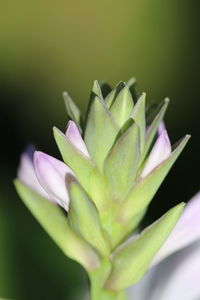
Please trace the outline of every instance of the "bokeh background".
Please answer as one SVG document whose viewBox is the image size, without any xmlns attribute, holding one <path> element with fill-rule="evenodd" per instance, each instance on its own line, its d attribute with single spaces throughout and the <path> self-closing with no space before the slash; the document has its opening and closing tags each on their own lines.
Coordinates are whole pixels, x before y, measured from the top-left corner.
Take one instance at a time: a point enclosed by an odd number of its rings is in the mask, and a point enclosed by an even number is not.
<svg viewBox="0 0 200 300">
<path fill-rule="evenodd" d="M 52 126 L 55 125 L 62 129 L 66 126 L 67 119 L 61 92 L 67 90 L 82 110 L 86 111 L 86 105 L 93 80 L 107 80 L 113 85 L 134 75 L 138 82 L 138 90 L 147 92 L 148 102 L 158 102 L 168 95 L 172 100 L 165 119 L 167 124 L 172 143 L 187 133 L 192 133 L 192 138 L 152 203 L 148 217 L 149 222 L 162 214 L 168 208 L 180 201 L 187 201 L 199 188 L 199 112 L 200 105 L 199 84 L 200 22 L 198 1 L 190 0 L 132 0 L 70 1 L 66 0 L 50 1 L 12 1 L 0 0 L 0 117 L 1 124 L 0 189 L 0 296 L 18 300 L 72 299 L 74 294 L 86 284 L 87 280 L 83 271 L 76 263 L 67 259 L 44 232 L 24 206 L 16 194 L 12 182 L 15 176 L 20 153 L 29 142 L 37 144 L 38 148 L 53 155 L 59 156 L 52 135 Z"/>
</svg>

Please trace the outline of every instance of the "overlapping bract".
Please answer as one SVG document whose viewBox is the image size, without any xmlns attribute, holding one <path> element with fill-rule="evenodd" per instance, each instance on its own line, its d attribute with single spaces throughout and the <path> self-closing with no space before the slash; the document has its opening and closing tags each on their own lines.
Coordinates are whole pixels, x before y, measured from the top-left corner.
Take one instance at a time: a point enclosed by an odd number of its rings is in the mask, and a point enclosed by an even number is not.
<svg viewBox="0 0 200 300">
<path fill-rule="evenodd" d="M 54 127 L 54 136 L 64 162 L 58 160 L 41 152 L 35 152 L 33 162 L 27 155 L 23 154 L 16 184 L 19 193 L 25 203 L 47 231 L 68 256 L 78 261 L 90 272 L 98 267 L 102 259 L 111 262 L 111 271 L 105 281 L 105 288 L 114 291 L 123 289 L 141 278 L 180 217 L 184 205 L 180 204 L 169 211 L 149 229 L 128 243 L 124 243 L 130 233 L 136 229 L 154 195 L 187 142 L 189 137 L 187 136 L 180 141 L 176 147 L 172 147 L 166 130 L 162 122 L 169 101 L 166 99 L 150 116 L 146 114 L 145 102 L 146 98 L 145 93 L 136 100 L 135 80 L 130 80 L 127 84 L 121 81 L 113 90 L 101 88 L 95 80 L 92 90 L 85 122 L 79 110 L 68 94 L 64 93 L 65 103 L 70 120 L 65 134 Z M 58 239 L 53 229 L 49 227 L 49 223 L 44 220 L 48 216 L 44 213 L 43 202 L 47 204 L 46 199 L 56 202 L 68 212 L 66 220 L 67 235 Z M 56 208 L 51 217 L 57 219 L 54 215 L 62 213 Z M 34 197 L 37 197 L 37 205 L 33 205 Z M 123 264 L 127 270 L 122 272 Z M 52 208 L 56 203 L 51 203 Z M 73 236 L 75 241 L 73 246 Z M 106 89 L 109 93 L 105 94 Z"/>
</svg>

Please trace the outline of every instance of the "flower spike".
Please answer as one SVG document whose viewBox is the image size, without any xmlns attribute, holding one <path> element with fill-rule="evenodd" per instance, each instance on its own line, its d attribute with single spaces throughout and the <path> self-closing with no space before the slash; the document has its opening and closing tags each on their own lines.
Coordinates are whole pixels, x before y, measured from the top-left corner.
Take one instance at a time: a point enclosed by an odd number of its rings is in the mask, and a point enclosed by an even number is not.
<svg viewBox="0 0 200 300">
<path fill-rule="evenodd" d="M 81 118 L 80 110 L 66 92 L 63 94 L 69 119 L 65 133 L 54 127 L 53 131 L 55 140 L 64 162 L 37 150 L 34 155 L 34 162 L 27 154 L 23 154 L 15 185 L 20 196 L 25 204 L 43 227 L 65 254 L 81 264 L 87 272 L 91 283 L 91 300 L 126 300 L 124 289 L 142 278 L 147 270 L 152 271 L 151 267 L 170 254 L 195 241 L 200 237 L 198 212 L 200 207 L 198 198 L 187 205 L 181 217 L 184 204 L 180 203 L 165 214 L 150 226 L 141 231 L 139 226 L 153 198 L 169 171 L 191 137 L 187 134 L 176 146 L 172 147 L 163 120 L 170 99 L 165 99 L 162 104 L 146 108 L 146 96 L 144 92 L 139 98 L 135 89 L 136 81 L 133 77 L 126 83 L 122 81 L 112 90 L 108 84 L 100 84 L 95 80 L 92 89 L 86 114 L 85 121 Z M 144 300 L 140 293 L 134 298 Z M 68 213 L 63 213 L 59 206 L 63 207 Z"/>
</svg>

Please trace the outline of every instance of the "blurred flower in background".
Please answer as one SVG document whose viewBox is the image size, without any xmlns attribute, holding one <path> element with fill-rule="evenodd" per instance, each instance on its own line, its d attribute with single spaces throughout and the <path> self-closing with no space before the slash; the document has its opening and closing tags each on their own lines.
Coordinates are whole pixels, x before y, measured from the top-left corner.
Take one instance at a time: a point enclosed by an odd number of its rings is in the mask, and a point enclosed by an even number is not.
<svg viewBox="0 0 200 300">
<path fill-rule="evenodd" d="M 0 1 L 0 36 L 1 50 L 0 54 L 1 120 L 1 137 L 3 146 L 1 147 L 0 232 L 0 296 L 25 300 L 39 299 L 71 299 L 75 289 L 82 289 L 86 279 L 84 273 L 77 264 L 66 259 L 60 252 L 20 202 L 15 193 L 11 183 L 14 177 L 19 155 L 28 142 L 37 142 L 42 151 L 56 154 L 56 145 L 50 143 L 49 133 L 53 124 L 64 129 L 67 119 L 60 92 L 66 90 L 73 94 L 77 104 L 85 110 L 93 79 L 106 80 L 112 84 L 122 79 L 127 79 L 134 75 L 140 84 L 138 90 L 147 92 L 149 102 L 160 101 L 163 96 L 169 96 L 172 100 L 166 120 L 172 140 L 186 132 L 192 133 L 191 142 L 156 196 L 157 200 L 151 206 L 146 223 L 150 223 L 170 207 L 181 201 L 186 201 L 198 188 L 199 183 L 197 161 L 199 155 L 197 126 L 199 103 L 199 68 L 198 59 L 200 50 L 198 4 L 194 1 L 171 0 L 167 1 L 128 0 L 124 2 L 114 0 L 97 2 L 87 0 L 83 2 L 59 1 L 54 2 L 21 0 L 16 2 Z"/>
<path fill-rule="evenodd" d="M 190 200 L 178 222 L 167 240 L 156 255 L 155 259 L 153 261 L 149 272 L 144 276 L 142 280 L 132 287 L 129 290 L 130 299 L 137 299 L 144 300 L 148 299 L 153 300 L 172 300 L 181 299 L 188 300 L 199 299 L 200 295 L 200 287 L 197 279 L 200 277 L 200 228 L 199 224 L 200 206 L 200 191 Z"/>
</svg>

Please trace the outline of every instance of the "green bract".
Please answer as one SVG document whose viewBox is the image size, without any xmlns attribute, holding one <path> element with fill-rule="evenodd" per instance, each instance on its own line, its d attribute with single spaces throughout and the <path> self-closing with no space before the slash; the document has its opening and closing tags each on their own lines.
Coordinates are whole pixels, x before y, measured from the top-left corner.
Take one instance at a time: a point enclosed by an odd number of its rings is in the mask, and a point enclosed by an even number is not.
<svg viewBox="0 0 200 300">
<path fill-rule="evenodd" d="M 88 272 L 91 283 L 91 296 L 93 300 L 125 299 L 124 289 L 139 280 L 145 273 L 156 254 L 167 238 L 181 215 L 184 205 L 180 204 L 170 210 L 166 214 L 140 234 L 138 226 L 143 218 L 152 199 L 172 166 L 187 143 L 189 136 L 185 136 L 173 149 L 162 121 L 169 102 L 168 98 L 158 106 L 146 108 L 146 96 L 145 92 L 138 98 L 135 88 L 136 81 L 133 77 L 127 83 L 121 82 L 112 90 L 106 82 L 101 85 L 95 80 L 91 93 L 86 117 L 81 116 L 79 109 L 67 93 L 63 93 L 68 115 L 70 120 L 66 134 L 54 127 L 54 136 L 63 159 L 64 164 L 45 154 L 39 153 L 35 154 L 34 164 L 35 180 L 38 180 L 37 185 L 41 185 L 42 192 L 28 182 L 28 178 L 23 176 L 23 171 L 16 182 L 16 187 L 23 201 L 56 243 L 66 255 L 80 263 Z M 68 213 L 67 217 L 56 204 L 50 202 L 48 198 L 65 208 Z M 127 241 L 131 234 L 137 230 L 137 234 Z"/>
<path fill-rule="evenodd" d="M 24 185 L 17 180 L 16 179 L 15 185 L 18 192 L 25 204 L 42 226 L 47 232 L 58 246 L 60 247 L 64 254 L 77 261 L 85 267 L 88 272 L 99 267 L 100 263 L 98 254 L 91 248 L 87 242 L 82 239 L 71 229 L 68 221 L 60 209 L 56 205 L 41 197 L 36 193 L 29 189 Z"/>
</svg>

